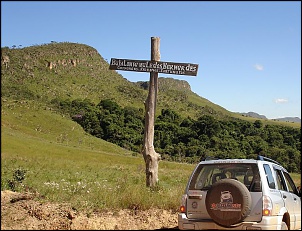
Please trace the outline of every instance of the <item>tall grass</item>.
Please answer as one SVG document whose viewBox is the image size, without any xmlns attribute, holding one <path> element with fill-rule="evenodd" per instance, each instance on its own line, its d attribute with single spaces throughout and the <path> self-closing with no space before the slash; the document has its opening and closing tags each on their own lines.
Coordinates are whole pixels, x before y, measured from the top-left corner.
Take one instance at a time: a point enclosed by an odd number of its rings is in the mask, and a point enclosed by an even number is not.
<svg viewBox="0 0 302 231">
<path fill-rule="evenodd" d="M 195 166 L 194 165 L 160 161 L 159 166 L 159 185 L 154 189 L 147 188 L 145 181 L 145 164 L 143 158 L 140 154 L 130 152 L 115 145 L 88 135 L 82 130 L 80 126 L 68 119 L 49 110 L 43 109 L 43 106 L 33 103 L 10 102 L 2 104 L 1 131 L 1 190 L 13 190 L 21 192 L 27 191 L 35 192 L 40 196 L 36 199 L 43 201 L 49 201 L 62 203 L 67 202 L 77 210 L 94 211 L 108 209 L 138 209 L 159 208 L 177 211 L 180 203 L 180 199 L 190 175 Z M 292 174 L 297 185 L 301 185 L 301 174 Z"/>
<path fill-rule="evenodd" d="M 56 138 L 63 130 L 69 128 L 71 122 L 61 122 L 67 119 L 54 117 L 50 124 L 36 118 L 35 125 L 31 125 L 30 119 L 33 113 L 24 109 L 21 117 L 17 109 L 4 115 L 1 134 L 1 190 L 9 190 L 38 192 L 41 200 L 57 202 L 68 202 L 75 208 L 79 210 L 87 210 L 120 209 L 124 208 L 135 209 L 146 209 L 154 207 L 166 209 L 178 210 L 180 199 L 192 170 L 194 166 L 192 165 L 161 161 L 159 165 L 159 184 L 157 188 L 151 190 L 145 186 L 145 164 L 142 156 L 138 154 L 134 155 L 116 146 L 92 137 L 87 137 L 87 142 L 80 147 L 77 143 L 79 132 L 69 136 L 69 142 L 62 142 Z M 41 130 L 38 137 L 35 126 L 39 123 Z M 56 119 L 55 128 L 51 128 L 54 124 Z M 50 115 L 45 113 L 44 118 Z M 14 120 L 14 124 L 9 123 Z M 73 135 L 77 138 L 72 139 Z"/>
<path fill-rule="evenodd" d="M 23 191 L 27 189 L 38 192 L 41 196 L 47 200 L 55 202 L 70 202 L 74 208 L 94 210 L 97 209 L 114 208 L 147 209 L 153 207 L 177 210 L 180 198 L 193 167 L 189 165 L 173 163 L 160 162 L 159 172 L 160 180 L 159 186 L 155 189 L 151 190 L 145 186 L 145 167 L 142 157 L 125 156 L 118 154 L 111 154 L 54 144 L 22 136 L 15 135 L 10 138 L 4 130 L 3 142 L 6 145 L 2 147 L 1 190 L 11 189 L 10 182 L 14 181 L 14 176 L 18 173 L 24 173 L 24 179 L 20 181 L 15 180 L 14 190 Z"/>
</svg>

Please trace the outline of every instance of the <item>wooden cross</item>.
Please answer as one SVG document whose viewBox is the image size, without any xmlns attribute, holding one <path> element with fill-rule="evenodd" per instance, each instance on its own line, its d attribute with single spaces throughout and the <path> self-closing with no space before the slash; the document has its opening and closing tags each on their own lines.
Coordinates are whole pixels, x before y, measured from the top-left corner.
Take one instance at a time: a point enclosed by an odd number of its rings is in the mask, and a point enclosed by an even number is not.
<svg viewBox="0 0 302 231">
<path fill-rule="evenodd" d="M 179 75 L 185 75 L 196 76 L 198 69 L 198 64 L 185 63 L 163 62 L 160 61 L 160 56 L 159 47 L 160 37 L 151 37 L 151 60 L 140 60 L 120 59 L 112 58 L 110 64 L 109 69 L 112 70 L 135 71 L 136 72 L 150 72 L 149 90 L 147 99 L 145 103 L 145 126 L 144 135 L 143 154 L 146 165 L 146 187 L 155 187 L 158 182 L 158 164 L 161 158 L 159 154 L 155 152 L 153 144 L 154 138 L 154 122 L 156 107 L 156 103 L 158 88 L 158 73 L 170 74 Z"/>
</svg>

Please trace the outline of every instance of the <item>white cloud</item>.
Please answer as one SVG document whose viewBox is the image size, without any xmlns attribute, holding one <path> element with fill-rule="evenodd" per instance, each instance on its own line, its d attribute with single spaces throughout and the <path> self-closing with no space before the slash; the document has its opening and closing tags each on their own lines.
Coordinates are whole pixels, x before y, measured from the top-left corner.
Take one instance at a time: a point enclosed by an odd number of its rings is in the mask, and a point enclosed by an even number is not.
<svg viewBox="0 0 302 231">
<path fill-rule="evenodd" d="M 275 99 L 275 103 L 286 103 L 289 101 L 286 99 Z"/>
<path fill-rule="evenodd" d="M 256 70 L 260 71 L 264 70 L 264 67 L 260 64 L 255 64 L 254 66 Z"/>
</svg>

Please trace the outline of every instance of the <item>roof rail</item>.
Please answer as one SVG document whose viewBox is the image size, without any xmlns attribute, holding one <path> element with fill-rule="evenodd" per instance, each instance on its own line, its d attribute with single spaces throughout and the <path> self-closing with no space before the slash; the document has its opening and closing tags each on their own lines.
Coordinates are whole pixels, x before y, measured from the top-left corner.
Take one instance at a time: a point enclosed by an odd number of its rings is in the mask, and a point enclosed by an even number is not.
<svg viewBox="0 0 302 231">
<path fill-rule="evenodd" d="M 280 163 L 267 157 L 261 156 L 263 155 L 258 155 L 257 158 L 257 160 L 268 161 L 272 162 L 276 164 L 281 165 Z"/>
<path fill-rule="evenodd" d="M 216 160 L 220 159 L 212 156 L 208 156 L 202 159 L 204 161 L 215 160 Z"/>
</svg>

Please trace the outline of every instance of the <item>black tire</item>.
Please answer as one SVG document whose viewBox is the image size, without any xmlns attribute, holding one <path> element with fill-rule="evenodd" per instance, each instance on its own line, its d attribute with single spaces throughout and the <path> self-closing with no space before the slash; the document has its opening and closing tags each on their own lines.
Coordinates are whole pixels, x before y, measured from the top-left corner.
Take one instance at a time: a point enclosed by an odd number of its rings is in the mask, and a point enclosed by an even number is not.
<svg viewBox="0 0 302 231">
<path fill-rule="evenodd" d="M 208 213 L 215 223 L 221 226 L 225 227 L 229 227 L 238 223 L 244 220 L 249 214 L 251 210 L 252 202 L 251 196 L 249 191 L 245 185 L 239 181 L 234 179 L 222 179 L 213 184 L 207 193 L 205 201 L 206 207 Z"/>
</svg>

